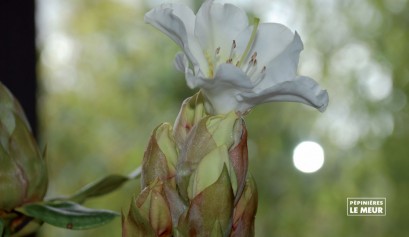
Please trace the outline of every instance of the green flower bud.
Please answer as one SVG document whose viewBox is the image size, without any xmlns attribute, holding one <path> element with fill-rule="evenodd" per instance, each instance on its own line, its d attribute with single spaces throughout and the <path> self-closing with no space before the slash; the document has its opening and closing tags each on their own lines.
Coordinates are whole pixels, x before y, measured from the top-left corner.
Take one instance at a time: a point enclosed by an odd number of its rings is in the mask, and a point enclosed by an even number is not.
<svg viewBox="0 0 409 237">
<path fill-rule="evenodd" d="M 199 121 L 192 129 L 182 147 L 178 161 L 176 179 L 181 195 L 185 200 L 190 199 L 199 192 L 208 186 L 218 178 L 224 164 L 226 164 L 231 178 L 232 187 L 235 193 L 237 189 L 237 180 L 235 172 L 232 168 L 234 164 L 230 162 L 229 151 L 234 144 L 239 143 L 236 139 L 240 139 L 236 134 L 236 124 L 241 121 L 235 113 L 233 112 L 224 115 L 210 116 L 206 117 Z M 200 169 L 197 167 L 202 163 Z"/>
<path fill-rule="evenodd" d="M 173 236 L 254 236 L 254 218 L 257 207 L 257 194 L 254 183 L 250 179 L 246 180 L 248 169 L 247 130 L 243 119 L 234 112 L 221 115 L 210 116 L 205 113 L 202 95 L 198 94 L 184 101 L 171 135 L 172 127 L 168 124 L 162 124 L 154 131 L 144 157 L 142 172 L 142 184 L 145 188 L 134 203 L 128 215 L 124 220 L 124 236 L 158 236 L 158 226 L 165 226 L 157 223 L 169 223 L 165 221 L 159 221 L 152 219 L 152 203 L 148 201 L 154 197 L 158 200 L 157 209 L 161 214 L 156 215 L 160 220 L 171 219 Z"/>
<path fill-rule="evenodd" d="M 142 170 L 141 180 L 142 184 L 142 188 L 146 187 L 153 181 L 157 178 L 163 180 L 167 180 L 174 183 L 175 169 L 178 155 L 178 151 L 174 140 L 172 134 L 172 129 L 171 125 L 167 123 L 163 123 L 156 128 L 153 133 L 147 148 L 145 152 L 143 161 Z"/>
<path fill-rule="evenodd" d="M 174 126 L 174 132 L 173 134 L 178 145 L 180 149 L 194 125 L 198 123 L 202 118 L 208 115 L 205 110 L 204 99 L 200 91 L 193 96 L 188 98 L 183 102 L 179 113 L 176 119 Z"/>
<path fill-rule="evenodd" d="M 133 200 L 128 214 L 125 218 L 123 214 L 123 237 L 143 236 L 152 237 L 156 236 L 163 237 L 168 237 L 172 236 L 172 219 L 169 206 L 165 196 L 163 186 L 164 186 L 163 182 L 158 179 L 156 179 L 139 194 L 138 197 Z"/>
<path fill-rule="evenodd" d="M 45 161 L 33 137 L 25 116 L 20 106 L 17 101 L 7 89 L 0 83 L 0 194 L 0 210 L 10 211 L 14 208 L 26 203 L 38 201 L 42 200 L 47 190 L 48 179 Z"/>
</svg>

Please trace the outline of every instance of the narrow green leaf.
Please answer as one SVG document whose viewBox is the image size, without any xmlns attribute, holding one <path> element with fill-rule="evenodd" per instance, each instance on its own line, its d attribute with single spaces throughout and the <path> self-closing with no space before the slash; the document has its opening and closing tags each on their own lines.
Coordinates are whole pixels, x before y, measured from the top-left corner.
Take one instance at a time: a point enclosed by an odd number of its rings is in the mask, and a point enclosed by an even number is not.
<svg viewBox="0 0 409 237">
<path fill-rule="evenodd" d="M 125 182 L 129 180 L 129 178 L 125 176 L 119 175 L 110 175 L 108 176 L 103 178 L 93 183 L 87 185 L 82 188 L 76 193 L 67 199 L 68 200 L 79 203 L 83 203 L 85 200 L 89 198 L 101 196 L 109 193 L 116 190 L 117 189 L 122 186 Z"/>
<path fill-rule="evenodd" d="M 73 195 L 67 198 L 58 198 L 52 200 L 66 200 L 78 203 L 82 203 L 89 198 L 91 198 L 105 195 L 114 191 L 121 187 L 124 183 L 130 180 L 139 178 L 141 174 L 141 166 L 138 166 L 129 176 L 117 175 L 110 175 L 85 186 L 78 191 Z"/>
<path fill-rule="evenodd" d="M 118 214 L 112 211 L 106 210 L 89 209 L 80 205 L 79 204 L 67 201 L 62 202 L 57 202 L 39 203 L 29 204 L 17 209 L 17 211 L 21 212 L 26 215 L 43 221 L 49 224 L 59 227 L 78 230 L 94 228 L 103 225 L 110 221 L 114 218 L 118 216 Z"/>
</svg>

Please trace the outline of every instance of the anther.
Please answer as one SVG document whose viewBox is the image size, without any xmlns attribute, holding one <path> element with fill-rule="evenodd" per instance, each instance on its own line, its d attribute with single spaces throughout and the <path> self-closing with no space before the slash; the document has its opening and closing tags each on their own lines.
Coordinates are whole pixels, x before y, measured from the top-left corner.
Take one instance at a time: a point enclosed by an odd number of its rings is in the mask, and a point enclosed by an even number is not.
<svg viewBox="0 0 409 237">
<path fill-rule="evenodd" d="M 255 60 L 257 56 L 257 52 L 254 52 L 252 56 L 251 57 L 251 61 L 254 61 Z"/>
<path fill-rule="evenodd" d="M 261 73 L 265 73 L 266 70 L 266 66 L 265 65 L 262 69 Z"/>
<path fill-rule="evenodd" d="M 234 39 L 232 45 L 231 50 L 229 56 L 229 60 L 233 58 L 235 49 L 236 47 L 236 43 Z"/>
<path fill-rule="evenodd" d="M 230 58 L 225 62 L 228 63 L 232 63 L 233 59 L 231 58 Z"/>
<path fill-rule="evenodd" d="M 217 56 L 220 52 L 220 47 L 218 47 L 215 52 Z"/>
</svg>

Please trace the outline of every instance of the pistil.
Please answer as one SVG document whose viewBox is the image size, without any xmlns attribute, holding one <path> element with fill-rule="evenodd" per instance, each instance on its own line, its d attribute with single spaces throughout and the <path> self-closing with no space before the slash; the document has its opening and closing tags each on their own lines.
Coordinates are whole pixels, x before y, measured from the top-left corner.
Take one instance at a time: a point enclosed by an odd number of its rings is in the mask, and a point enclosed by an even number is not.
<svg viewBox="0 0 409 237">
<path fill-rule="evenodd" d="M 257 32 L 258 27 L 260 20 L 259 18 L 254 18 L 254 24 L 251 36 L 250 37 L 249 41 L 244 52 L 243 52 L 242 56 L 239 61 L 238 66 L 239 67 L 241 67 L 241 65 L 244 60 L 247 56 L 255 39 Z"/>
</svg>

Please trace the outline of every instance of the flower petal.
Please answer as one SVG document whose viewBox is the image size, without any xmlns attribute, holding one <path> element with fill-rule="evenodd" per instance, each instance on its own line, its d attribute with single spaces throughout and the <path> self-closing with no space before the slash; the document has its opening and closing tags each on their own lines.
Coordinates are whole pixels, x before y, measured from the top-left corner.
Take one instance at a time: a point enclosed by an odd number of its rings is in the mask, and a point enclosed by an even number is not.
<svg viewBox="0 0 409 237">
<path fill-rule="evenodd" d="M 236 95 L 242 92 L 250 93 L 253 88 L 251 81 L 243 71 L 231 64 L 223 64 L 218 67 L 214 79 L 201 78 L 197 78 L 197 85 L 195 86 L 202 88 L 204 94 L 206 98 L 209 103 L 207 106 L 208 111 L 212 111 L 209 113 L 219 114 L 223 114 L 232 111 L 236 110 L 238 103 L 236 99 Z"/>
<path fill-rule="evenodd" d="M 245 71 L 250 71 L 249 76 L 254 84 L 258 84 L 255 89 L 256 93 L 277 83 L 292 79 L 296 77 L 299 54 L 303 47 L 301 40 L 297 33 L 293 34 L 286 26 L 280 24 L 270 23 L 265 23 L 259 25 L 256 37 L 250 50 L 243 60 L 241 68 Z M 242 54 L 246 47 L 245 42 L 249 41 L 253 26 L 251 26 L 242 33 L 238 39 L 237 50 L 238 53 Z M 254 62 L 254 54 L 257 61 L 256 65 Z"/>
<path fill-rule="evenodd" d="M 265 76 L 264 80 L 261 80 L 257 86 L 255 91 L 258 92 L 274 85 L 285 81 L 289 81 L 297 78 L 297 69 L 299 60 L 299 56 L 301 51 L 303 47 L 302 41 L 297 33 L 295 33 L 292 42 L 286 47 L 284 51 L 273 59 L 269 63 L 266 67 Z"/>
<path fill-rule="evenodd" d="M 195 70 L 197 73 L 201 69 L 208 72 L 208 67 L 206 59 L 200 47 L 199 43 L 193 34 L 194 32 L 194 24 L 196 17 L 190 8 L 182 4 L 162 4 L 162 5 L 146 13 L 144 18 L 145 22 L 149 23 L 168 36 L 180 46 L 190 61 L 194 64 Z"/>
<path fill-rule="evenodd" d="M 225 63 L 226 64 L 221 64 L 217 69 L 214 78 L 215 79 L 207 80 L 208 85 L 212 85 L 212 87 L 218 87 L 223 84 L 227 86 L 230 86 L 238 89 L 239 90 L 244 90 L 251 89 L 254 87 L 247 75 L 240 69 L 235 66 L 234 65 Z M 203 85 L 204 88 L 206 88 L 206 85 Z"/>
<path fill-rule="evenodd" d="M 220 47 L 220 51 L 219 53 L 222 58 L 228 57 L 230 53 L 233 41 L 248 25 L 248 18 L 245 11 L 231 4 L 224 4 L 216 3 L 212 0 L 206 0 L 197 13 L 196 20 L 195 31 L 194 33 L 199 41 L 202 48 L 207 50 L 208 55 L 213 55 L 218 47 Z"/>
<path fill-rule="evenodd" d="M 185 76 L 187 84 L 189 88 L 193 89 L 198 87 L 198 81 L 197 77 L 193 74 L 193 72 L 189 67 L 189 63 L 187 58 L 185 54 L 181 52 L 179 52 L 175 57 L 174 61 L 174 65 L 176 68 L 178 70 L 185 73 Z"/>
<path fill-rule="evenodd" d="M 239 91 L 233 88 L 224 88 L 226 89 L 214 90 L 202 90 L 205 97 L 206 98 L 205 103 L 206 111 L 210 114 L 224 114 L 228 113 L 232 111 L 237 111 L 237 106 L 238 108 L 239 103 L 236 98 L 235 98 L 238 93 L 239 95 Z"/>
<path fill-rule="evenodd" d="M 261 68 L 268 65 L 270 61 L 271 61 L 283 52 L 293 40 L 294 36 L 290 29 L 285 26 L 281 24 L 275 23 L 263 23 L 258 25 L 256 37 L 248 54 L 243 62 L 243 65 L 248 64 L 252 57 L 255 52 L 257 53 L 257 63 L 260 69 Z M 237 51 L 240 53 L 244 52 L 253 30 L 253 26 L 249 26 L 241 33 L 238 39 L 237 47 Z"/>
<path fill-rule="evenodd" d="M 271 87 L 264 90 L 258 93 L 248 92 L 241 93 L 236 96 L 239 102 L 238 111 L 245 112 L 247 111 L 256 105 L 263 103 L 275 101 L 294 102 L 298 102 L 306 104 L 316 108 L 321 112 L 325 111 L 328 104 L 328 94 L 326 90 L 321 90 L 317 82 L 310 78 L 301 76 L 293 80 L 283 82 Z"/>
<path fill-rule="evenodd" d="M 188 64 L 189 66 L 188 60 L 185 54 L 181 52 L 178 52 L 175 57 L 174 60 L 174 64 L 175 68 L 181 72 L 185 72 L 184 73 L 189 69 Z"/>
<path fill-rule="evenodd" d="M 144 21 L 152 25 L 167 35 L 179 45 L 184 50 L 188 43 L 188 35 L 194 32 L 194 26 L 190 23 L 195 21 L 195 16 L 191 9 L 184 5 L 180 4 L 162 4 L 145 14 Z"/>
</svg>

